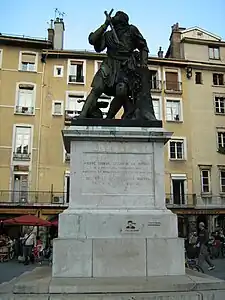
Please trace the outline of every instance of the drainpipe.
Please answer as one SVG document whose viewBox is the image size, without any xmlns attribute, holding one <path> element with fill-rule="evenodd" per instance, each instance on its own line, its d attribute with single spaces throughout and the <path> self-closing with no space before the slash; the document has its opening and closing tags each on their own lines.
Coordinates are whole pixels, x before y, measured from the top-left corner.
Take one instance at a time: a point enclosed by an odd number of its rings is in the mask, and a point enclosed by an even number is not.
<svg viewBox="0 0 225 300">
<path fill-rule="evenodd" d="M 40 104 L 40 115 L 39 119 L 38 136 L 37 154 L 36 171 L 36 183 L 35 185 L 36 189 L 35 189 L 37 193 L 39 190 L 39 174 L 40 156 L 41 138 L 41 134 L 43 115 L 43 108 L 44 90 L 45 85 L 44 82 L 45 74 L 46 60 L 44 61 L 42 60 L 43 65 L 42 66 L 42 70 L 41 87 Z"/>
</svg>

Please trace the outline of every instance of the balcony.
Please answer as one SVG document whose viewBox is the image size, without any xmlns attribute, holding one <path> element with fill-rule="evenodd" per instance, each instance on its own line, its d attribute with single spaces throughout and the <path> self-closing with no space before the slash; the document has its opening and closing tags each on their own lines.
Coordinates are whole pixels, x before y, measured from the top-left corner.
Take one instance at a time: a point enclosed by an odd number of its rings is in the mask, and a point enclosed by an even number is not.
<svg viewBox="0 0 225 300">
<path fill-rule="evenodd" d="M 195 207 L 196 203 L 196 195 L 194 194 L 167 194 L 165 195 L 166 203 L 167 208 L 191 208 Z"/>
<path fill-rule="evenodd" d="M 162 84 L 161 80 L 153 80 L 155 79 L 151 80 L 150 84 L 151 88 L 151 92 L 161 92 L 162 88 Z"/>
<path fill-rule="evenodd" d="M 71 124 L 71 120 L 75 117 L 79 116 L 80 112 L 81 111 L 73 110 L 65 110 L 64 119 L 64 123 L 67 127 L 68 126 Z"/>
<path fill-rule="evenodd" d="M 10 206 L 16 205 L 27 206 L 31 205 L 36 206 L 40 205 L 45 206 L 63 206 L 68 207 L 69 197 L 68 193 L 63 192 L 41 191 L 35 192 L 37 191 L 19 191 L 7 190 L 3 190 L 1 191 L 0 192 L 0 205 L 12 205 Z"/>
<path fill-rule="evenodd" d="M 84 76 L 70 75 L 69 74 L 68 81 L 70 83 L 76 83 L 74 84 L 79 83 L 84 83 Z"/>
<path fill-rule="evenodd" d="M 203 194 L 201 195 L 197 195 L 196 200 L 196 207 L 199 208 L 209 208 L 207 209 L 212 208 L 225 208 L 225 194 L 217 195 L 207 194 Z"/>
<path fill-rule="evenodd" d="M 25 161 L 29 161 L 31 158 L 31 153 L 25 153 L 13 152 L 13 158 L 14 160 Z"/>
<path fill-rule="evenodd" d="M 164 89 L 165 93 L 170 94 L 182 94 L 182 82 L 168 81 L 164 81 Z"/>
<path fill-rule="evenodd" d="M 17 114 L 32 115 L 34 114 L 34 107 L 17 106 L 16 106 L 15 109 L 15 113 Z"/>
</svg>

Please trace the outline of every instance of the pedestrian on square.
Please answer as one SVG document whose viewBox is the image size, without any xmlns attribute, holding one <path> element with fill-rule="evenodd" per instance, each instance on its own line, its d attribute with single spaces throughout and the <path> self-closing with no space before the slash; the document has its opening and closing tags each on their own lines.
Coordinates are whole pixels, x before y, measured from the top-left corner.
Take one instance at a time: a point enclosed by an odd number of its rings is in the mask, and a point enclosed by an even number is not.
<svg viewBox="0 0 225 300">
<path fill-rule="evenodd" d="M 212 263 L 209 256 L 208 247 L 209 235 L 204 223 L 200 221 L 199 225 L 199 229 L 200 229 L 197 241 L 197 245 L 200 249 L 199 254 L 198 264 L 201 268 L 205 260 L 206 262 L 209 266 L 208 270 L 212 270 L 216 268 L 215 267 Z"/>
<path fill-rule="evenodd" d="M 32 229 L 28 229 L 28 230 L 24 237 L 22 238 L 21 238 L 23 242 L 23 248 L 25 260 L 24 263 L 26 265 L 28 265 L 30 260 L 31 260 L 32 252 L 33 247 L 36 245 L 36 236 L 33 230 Z"/>
</svg>

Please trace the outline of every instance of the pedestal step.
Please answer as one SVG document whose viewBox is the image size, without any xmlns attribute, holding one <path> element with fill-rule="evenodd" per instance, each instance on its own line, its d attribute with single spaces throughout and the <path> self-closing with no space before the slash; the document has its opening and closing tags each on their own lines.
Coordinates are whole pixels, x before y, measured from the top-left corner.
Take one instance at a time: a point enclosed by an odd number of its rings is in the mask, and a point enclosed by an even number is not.
<svg viewBox="0 0 225 300">
<path fill-rule="evenodd" d="M 184 250 L 183 239 L 175 238 L 113 238 L 74 239 L 70 238 L 59 238 L 54 240 L 53 265 L 53 277 L 62 277 L 66 278 L 73 277 L 140 277 L 154 276 L 175 275 L 185 275 L 184 254 Z"/>
<path fill-rule="evenodd" d="M 178 236 L 177 223 L 177 216 L 169 210 L 132 210 L 128 211 L 124 209 L 112 210 L 78 210 L 68 209 L 61 214 L 60 213 L 59 232 L 59 238 L 76 238 L 80 239 L 93 238 L 136 238 L 142 237 L 143 238 L 175 238 Z"/>
</svg>

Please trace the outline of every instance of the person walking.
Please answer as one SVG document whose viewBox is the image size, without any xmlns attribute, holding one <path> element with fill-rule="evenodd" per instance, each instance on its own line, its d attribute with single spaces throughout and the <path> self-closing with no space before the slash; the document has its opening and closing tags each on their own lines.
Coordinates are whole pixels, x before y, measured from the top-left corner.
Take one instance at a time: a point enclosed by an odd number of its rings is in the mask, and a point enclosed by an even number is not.
<svg viewBox="0 0 225 300">
<path fill-rule="evenodd" d="M 209 240 L 209 236 L 208 232 L 205 227 L 205 223 L 201 222 L 199 224 L 199 229 L 200 229 L 197 241 L 197 247 L 199 247 L 200 248 L 198 262 L 198 264 L 201 268 L 205 260 L 209 266 L 208 270 L 212 270 L 216 268 L 215 267 L 212 263 L 210 259 L 207 245 Z"/>
<path fill-rule="evenodd" d="M 28 230 L 24 237 L 22 238 L 23 240 L 24 250 L 23 248 L 25 260 L 24 263 L 26 265 L 28 265 L 31 258 L 32 250 L 36 243 L 36 236 L 33 230 L 29 229 Z"/>
</svg>

